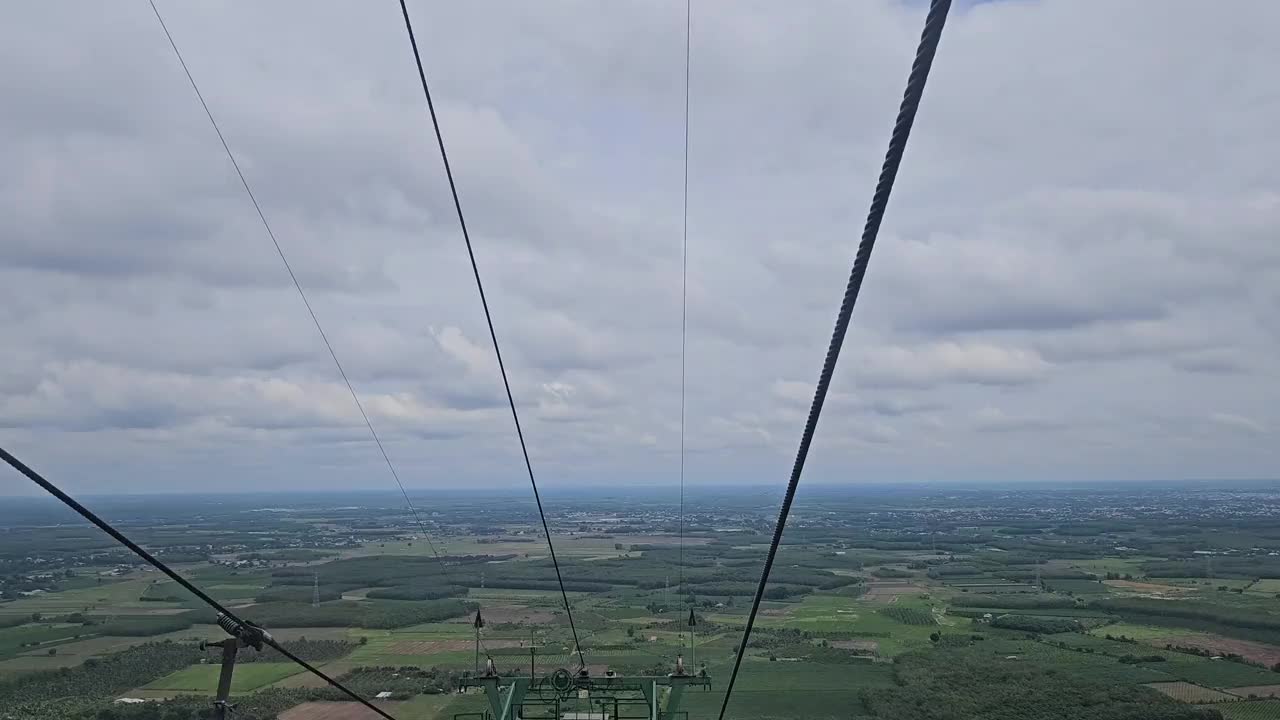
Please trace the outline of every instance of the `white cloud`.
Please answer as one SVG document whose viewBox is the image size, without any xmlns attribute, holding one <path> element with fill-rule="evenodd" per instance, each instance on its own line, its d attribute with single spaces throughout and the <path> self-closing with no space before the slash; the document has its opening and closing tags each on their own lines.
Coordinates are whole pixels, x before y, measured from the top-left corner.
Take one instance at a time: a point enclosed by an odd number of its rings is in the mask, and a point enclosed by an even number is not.
<svg viewBox="0 0 1280 720">
<path fill-rule="evenodd" d="M 913 347 L 887 346 L 866 351 L 860 363 L 855 360 L 854 377 L 871 385 L 886 387 L 932 386 L 950 383 L 970 383 L 982 385 L 1016 385 L 1034 382 L 1044 378 L 1050 367 L 1034 350 L 970 342 L 942 342 Z"/>
<path fill-rule="evenodd" d="M 1222 8 L 1186 0 L 1151 8 L 1139 0 L 1023 0 L 954 7 L 813 448 L 814 479 L 1032 479 L 1060 477 L 1275 476 L 1280 470 L 1267 433 L 1279 425 L 1280 213 L 1274 28 L 1280 4 L 1255 0 Z M 0 372 L 0 419 L 7 447 L 66 473 L 69 488 L 171 488 L 225 478 L 229 489 L 370 483 L 386 469 L 147 7 L 82 3 L 74 8 L 27 4 L 0 28 L 1 157 L 0 328 L 10 340 Z M 551 482 L 674 481 L 679 429 L 684 6 L 672 4 L 418 4 L 413 9 L 492 312 L 535 462 Z M 161 7 L 371 417 L 412 484 L 524 482 L 504 391 L 397 14 L 337 3 L 207 6 L 165 2 Z M 694 482 L 780 481 L 789 470 L 923 17 L 921 3 L 889 0 L 792 6 L 714 1 L 694 3 L 689 220 L 688 438 Z"/>
<path fill-rule="evenodd" d="M 1252 419 L 1237 414 L 1217 412 L 1210 415 L 1208 420 L 1217 425 L 1232 430 L 1261 435 L 1267 432 L 1266 428 L 1258 422 Z"/>
</svg>

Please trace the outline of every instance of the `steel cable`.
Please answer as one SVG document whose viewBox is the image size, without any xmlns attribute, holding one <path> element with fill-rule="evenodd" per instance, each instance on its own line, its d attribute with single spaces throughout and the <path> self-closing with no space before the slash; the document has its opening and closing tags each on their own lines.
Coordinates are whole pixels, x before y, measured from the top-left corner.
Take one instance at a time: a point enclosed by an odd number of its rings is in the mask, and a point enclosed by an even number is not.
<svg viewBox="0 0 1280 720">
<path fill-rule="evenodd" d="M 728 683 L 719 715 L 720 720 L 724 719 L 737 677 L 777 553 L 785 526 L 855 305 L 915 118 L 951 4 L 951 0 L 932 0 L 876 187 L 855 259 L 845 291 L 791 474 L 762 572 Z"/>
<path fill-rule="evenodd" d="M 399 1 L 419 77 L 450 189 L 451 195 L 467 250 L 509 405 L 523 458 L 543 527 L 574 642 L 575 649 L 581 668 L 586 665 L 572 613 L 572 608 L 564 585 L 561 571 L 541 499 L 495 329 L 453 174 L 449 161 L 433 100 L 430 92 L 414 31 L 405 0 Z"/>
</svg>

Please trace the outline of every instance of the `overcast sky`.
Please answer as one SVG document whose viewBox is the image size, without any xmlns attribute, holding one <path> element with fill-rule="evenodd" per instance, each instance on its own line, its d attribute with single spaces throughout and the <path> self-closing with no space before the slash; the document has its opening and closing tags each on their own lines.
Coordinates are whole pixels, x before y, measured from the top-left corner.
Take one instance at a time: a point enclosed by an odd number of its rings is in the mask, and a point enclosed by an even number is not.
<svg viewBox="0 0 1280 720">
<path fill-rule="evenodd" d="M 1280 477 L 1280 88 L 1277 2 L 1014 1 L 957 5 L 948 24 L 810 458 L 808 482 L 1141 480 Z M 395 487 L 146 1 L 112 3 L 23 3 L 0 25 L 0 332 L 0 443 L 74 492 Z M 673 483 L 678 479 L 684 3 L 662 2 L 412 2 L 417 31 L 535 467 L 544 483 Z M 401 475 L 410 487 L 520 486 L 527 480 L 396 3 L 186 3 L 158 3 Z M 790 3 L 693 0 L 689 185 L 687 468 L 689 483 L 785 483 L 925 12 L 923 1 L 870 0 Z M 25 480 L 4 469 L 0 494 L 30 492 Z"/>
</svg>

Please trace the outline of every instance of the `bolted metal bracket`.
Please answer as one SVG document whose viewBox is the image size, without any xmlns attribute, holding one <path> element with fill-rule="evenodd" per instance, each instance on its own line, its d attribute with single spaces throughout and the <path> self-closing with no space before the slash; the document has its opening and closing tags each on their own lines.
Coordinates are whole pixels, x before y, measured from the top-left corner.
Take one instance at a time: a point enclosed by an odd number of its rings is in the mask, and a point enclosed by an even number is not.
<svg viewBox="0 0 1280 720">
<path fill-rule="evenodd" d="M 266 643 L 274 643 L 273 638 L 263 629 L 255 625 L 240 622 L 220 613 L 216 623 L 232 636 L 219 641 L 205 641 L 200 643 L 201 649 L 218 648 L 222 649 L 222 655 L 219 679 L 214 701 L 214 719 L 225 720 L 235 705 L 229 703 L 229 695 L 236 661 L 240 647 L 251 647 L 260 652 Z"/>
</svg>

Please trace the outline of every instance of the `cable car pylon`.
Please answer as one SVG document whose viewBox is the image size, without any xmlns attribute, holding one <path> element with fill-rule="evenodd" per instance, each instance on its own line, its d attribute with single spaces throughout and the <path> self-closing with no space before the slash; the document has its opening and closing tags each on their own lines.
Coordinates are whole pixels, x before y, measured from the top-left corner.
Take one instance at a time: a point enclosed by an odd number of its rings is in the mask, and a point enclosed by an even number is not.
<svg viewBox="0 0 1280 720">
<path fill-rule="evenodd" d="M 476 613 L 473 623 L 475 634 L 475 659 L 474 670 L 477 675 L 479 672 L 479 662 L 480 648 L 481 632 L 485 624 L 484 620 L 478 607 Z"/>
</svg>

